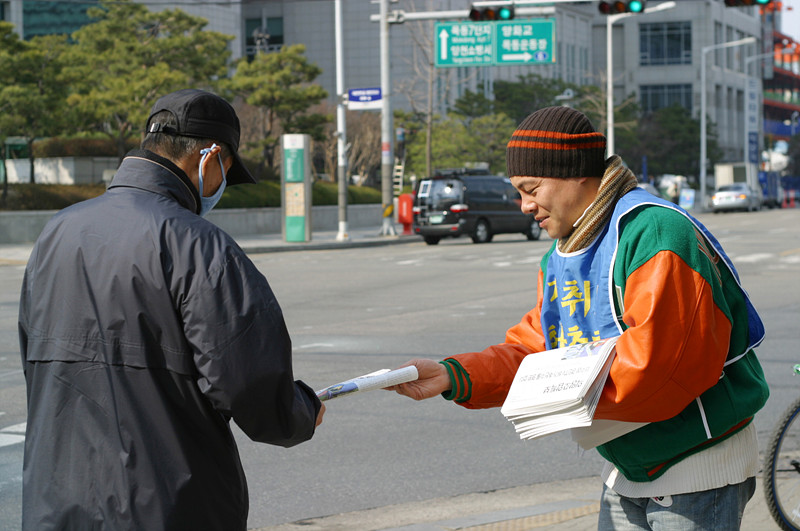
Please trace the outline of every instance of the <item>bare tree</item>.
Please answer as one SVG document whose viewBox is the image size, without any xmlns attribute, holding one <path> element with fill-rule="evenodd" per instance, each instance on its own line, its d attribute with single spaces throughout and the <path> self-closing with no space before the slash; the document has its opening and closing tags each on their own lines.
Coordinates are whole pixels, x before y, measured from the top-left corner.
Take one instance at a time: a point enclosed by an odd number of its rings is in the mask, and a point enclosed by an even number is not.
<svg viewBox="0 0 800 531">
<path fill-rule="evenodd" d="M 599 131 L 606 131 L 608 123 L 606 81 L 608 75 L 604 72 L 600 72 L 597 86 L 589 85 L 577 88 L 578 96 L 577 100 L 580 110 L 589 116 Z M 635 94 L 631 94 L 614 107 L 615 125 L 615 130 L 634 131 L 638 124 L 638 116 L 637 99 Z"/>
<path fill-rule="evenodd" d="M 348 125 L 348 164 L 354 174 L 361 176 L 359 184 L 363 184 L 368 176 L 372 174 L 381 167 L 381 122 L 379 113 L 367 111 L 349 111 L 347 115 Z"/>
<path fill-rule="evenodd" d="M 448 94 L 453 78 L 452 71 L 448 70 L 444 71 L 435 67 L 434 21 L 417 21 L 404 23 L 411 41 L 415 44 L 411 56 L 408 60 L 414 75 L 402 80 L 395 84 L 397 91 L 406 95 L 413 112 L 424 117 L 426 136 L 425 163 L 426 175 L 432 175 L 432 154 L 434 107 L 435 96 L 434 87 L 437 81 L 441 82 L 444 86 L 444 92 Z M 416 11 L 416 4 L 413 0 L 408 2 L 407 11 L 411 12 Z M 433 3 L 429 0 L 427 7 L 428 11 L 433 11 Z M 420 88 L 420 83 L 423 79 L 425 83 L 424 93 Z"/>
<path fill-rule="evenodd" d="M 381 164 L 381 129 L 380 114 L 372 111 L 346 111 L 346 118 L 347 125 L 346 134 L 348 168 L 350 173 L 361 177 L 357 184 L 362 185 L 366 181 L 366 177 L 378 170 Z M 324 142 L 315 142 L 316 156 L 322 158 L 325 173 L 332 176 L 337 176 L 338 158 L 338 139 L 335 133 L 336 129 L 335 125 L 329 125 Z"/>
</svg>

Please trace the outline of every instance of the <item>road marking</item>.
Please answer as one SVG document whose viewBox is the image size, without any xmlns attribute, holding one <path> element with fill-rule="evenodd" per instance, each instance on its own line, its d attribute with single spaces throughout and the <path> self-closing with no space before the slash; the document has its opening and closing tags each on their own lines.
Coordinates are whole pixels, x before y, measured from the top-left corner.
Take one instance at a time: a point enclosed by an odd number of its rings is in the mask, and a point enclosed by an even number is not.
<svg viewBox="0 0 800 531">
<path fill-rule="evenodd" d="M 771 259 L 774 255 L 771 253 L 756 253 L 754 254 L 739 256 L 733 259 L 734 263 L 753 263 Z"/>
<path fill-rule="evenodd" d="M 307 344 L 294 347 L 296 350 L 312 348 L 330 348 L 334 346 L 333 344 L 323 343 L 313 343 L 311 344 Z"/>
<path fill-rule="evenodd" d="M 0 429 L 0 447 L 9 446 L 16 444 L 23 443 L 25 438 L 26 423 L 21 423 Z"/>
<path fill-rule="evenodd" d="M 10 370 L 2 372 L 0 372 L 0 378 L 5 378 L 11 376 L 18 376 L 23 374 L 23 373 L 22 369 L 16 369 L 14 370 Z"/>
</svg>

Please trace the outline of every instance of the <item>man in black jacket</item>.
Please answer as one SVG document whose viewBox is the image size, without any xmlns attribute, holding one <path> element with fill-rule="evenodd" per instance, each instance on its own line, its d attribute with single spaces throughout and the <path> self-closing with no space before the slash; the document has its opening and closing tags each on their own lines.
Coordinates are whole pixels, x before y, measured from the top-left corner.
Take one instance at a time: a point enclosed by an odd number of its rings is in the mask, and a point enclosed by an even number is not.
<svg viewBox="0 0 800 531">
<path fill-rule="evenodd" d="M 46 226 L 31 253 L 22 287 L 19 318 L 21 354 L 27 386 L 28 414 L 23 473 L 23 529 L 246 529 L 248 502 L 246 481 L 229 423 L 232 418 L 252 440 L 289 447 L 311 438 L 325 411 L 312 389 L 293 377 L 290 340 L 279 305 L 264 277 L 230 236 L 201 216 L 214 206 L 226 184 L 255 182 L 237 154 L 240 130 L 235 110 L 224 100 L 206 91 L 186 89 L 162 97 L 153 107 L 141 149 L 126 155 L 105 195 L 60 211 Z"/>
</svg>

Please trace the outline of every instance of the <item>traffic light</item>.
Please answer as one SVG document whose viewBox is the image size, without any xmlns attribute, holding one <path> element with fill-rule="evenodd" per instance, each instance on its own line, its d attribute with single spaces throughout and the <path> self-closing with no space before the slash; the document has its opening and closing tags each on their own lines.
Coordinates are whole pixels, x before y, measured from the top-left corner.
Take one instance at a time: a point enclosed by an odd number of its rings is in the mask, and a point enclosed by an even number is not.
<svg viewBox="0 0 800 531">
<path fill-rule="evenodd" d="M 600 14 L 609 15 L 621 13 L 640 13 L 644 12 L 646 5 L 646 0 L 636 0 L 624 1 L 618 0 L 620 1 L 601 1 L 598 7 Z"/>
<path fill-rule="evenodd" d="M 512 4 L 508 6 L 488 7 L 479 7 L 471 6 L 469 13 L 469 19 L 473 21 L 495 21 L 512 20 L 514 17 L 514 8 Z"/>
<path fill-rule="evenodd" d="M 772 3 L 772 0 L 724 0 L 726 7 L 736 7 L 759 6 L 766 6 Z"/>
</svg>

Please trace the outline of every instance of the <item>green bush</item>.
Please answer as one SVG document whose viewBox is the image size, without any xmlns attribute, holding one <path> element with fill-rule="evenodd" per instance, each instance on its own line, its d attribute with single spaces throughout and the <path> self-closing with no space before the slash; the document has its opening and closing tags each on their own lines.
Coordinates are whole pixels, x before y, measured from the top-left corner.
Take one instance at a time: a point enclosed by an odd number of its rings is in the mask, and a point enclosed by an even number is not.
<svg viewBox="0 0 800 531">
<path fill-rule="evenodd" d="M 313 184 L 312 191 L 312 201 L 314 205 L 338 205 L 338 183 L 318 181 Z M 360 187 L 350 185 L 347 191 L 347 200 L 348 204 L 370 204 L 381 203 L 382 199 L 381 191 L 368 187 Z"/>
<path fill-rule="evenodd" d="M 0 206 L 0 210 L 58 210 L 75 203 L 100 195 L 105 192 L 105 184 L 86 185 L 18 184 L 9 184 L 8 195 L 4 205 Z M 242 184 L 226 188 L 217 208 L 246 208 L 277 207 L 281 206 L 280 183 L 271 181 L 263 181 L 255 184 Z M 312 205 L 338 205 L 338 187 L 337 183 L 315 182 L 312 187 Z M 373 188 L 350 186 L 348 190 L 348 204 L 381 203 L 381 192 Z"/>
<path fill-rule="evenodd" d="M 269 181 L 262 181 L 255 184 L 242 184 L 234 186 L 226 187 L 221 199 L 216 208 L 247 208 L 276 207 L 280 206 L 280 183 Z"/>
<path fill-rule="evenodd" d="M 4 205 L 2 205 L 2 210 L 58 210 L 87 199 L 101 195 L 105 190 L 105 184 L 87 185 L 9 184 L 7 197 Z"/>
<path fill-rule="evenodd" d="M 55 137 L 37 141 L 33 145 L 34 156 L 38 158 L 51 157 L 105 156 L 114 157 L 118 156 L 117 147 L 114 140 L 106 137 L 100 138 L 69 138 Z M 140 142 L 140 138 L 136 137 L 126 140 L 126 151 L 138 148 Z"/>
</svg>

